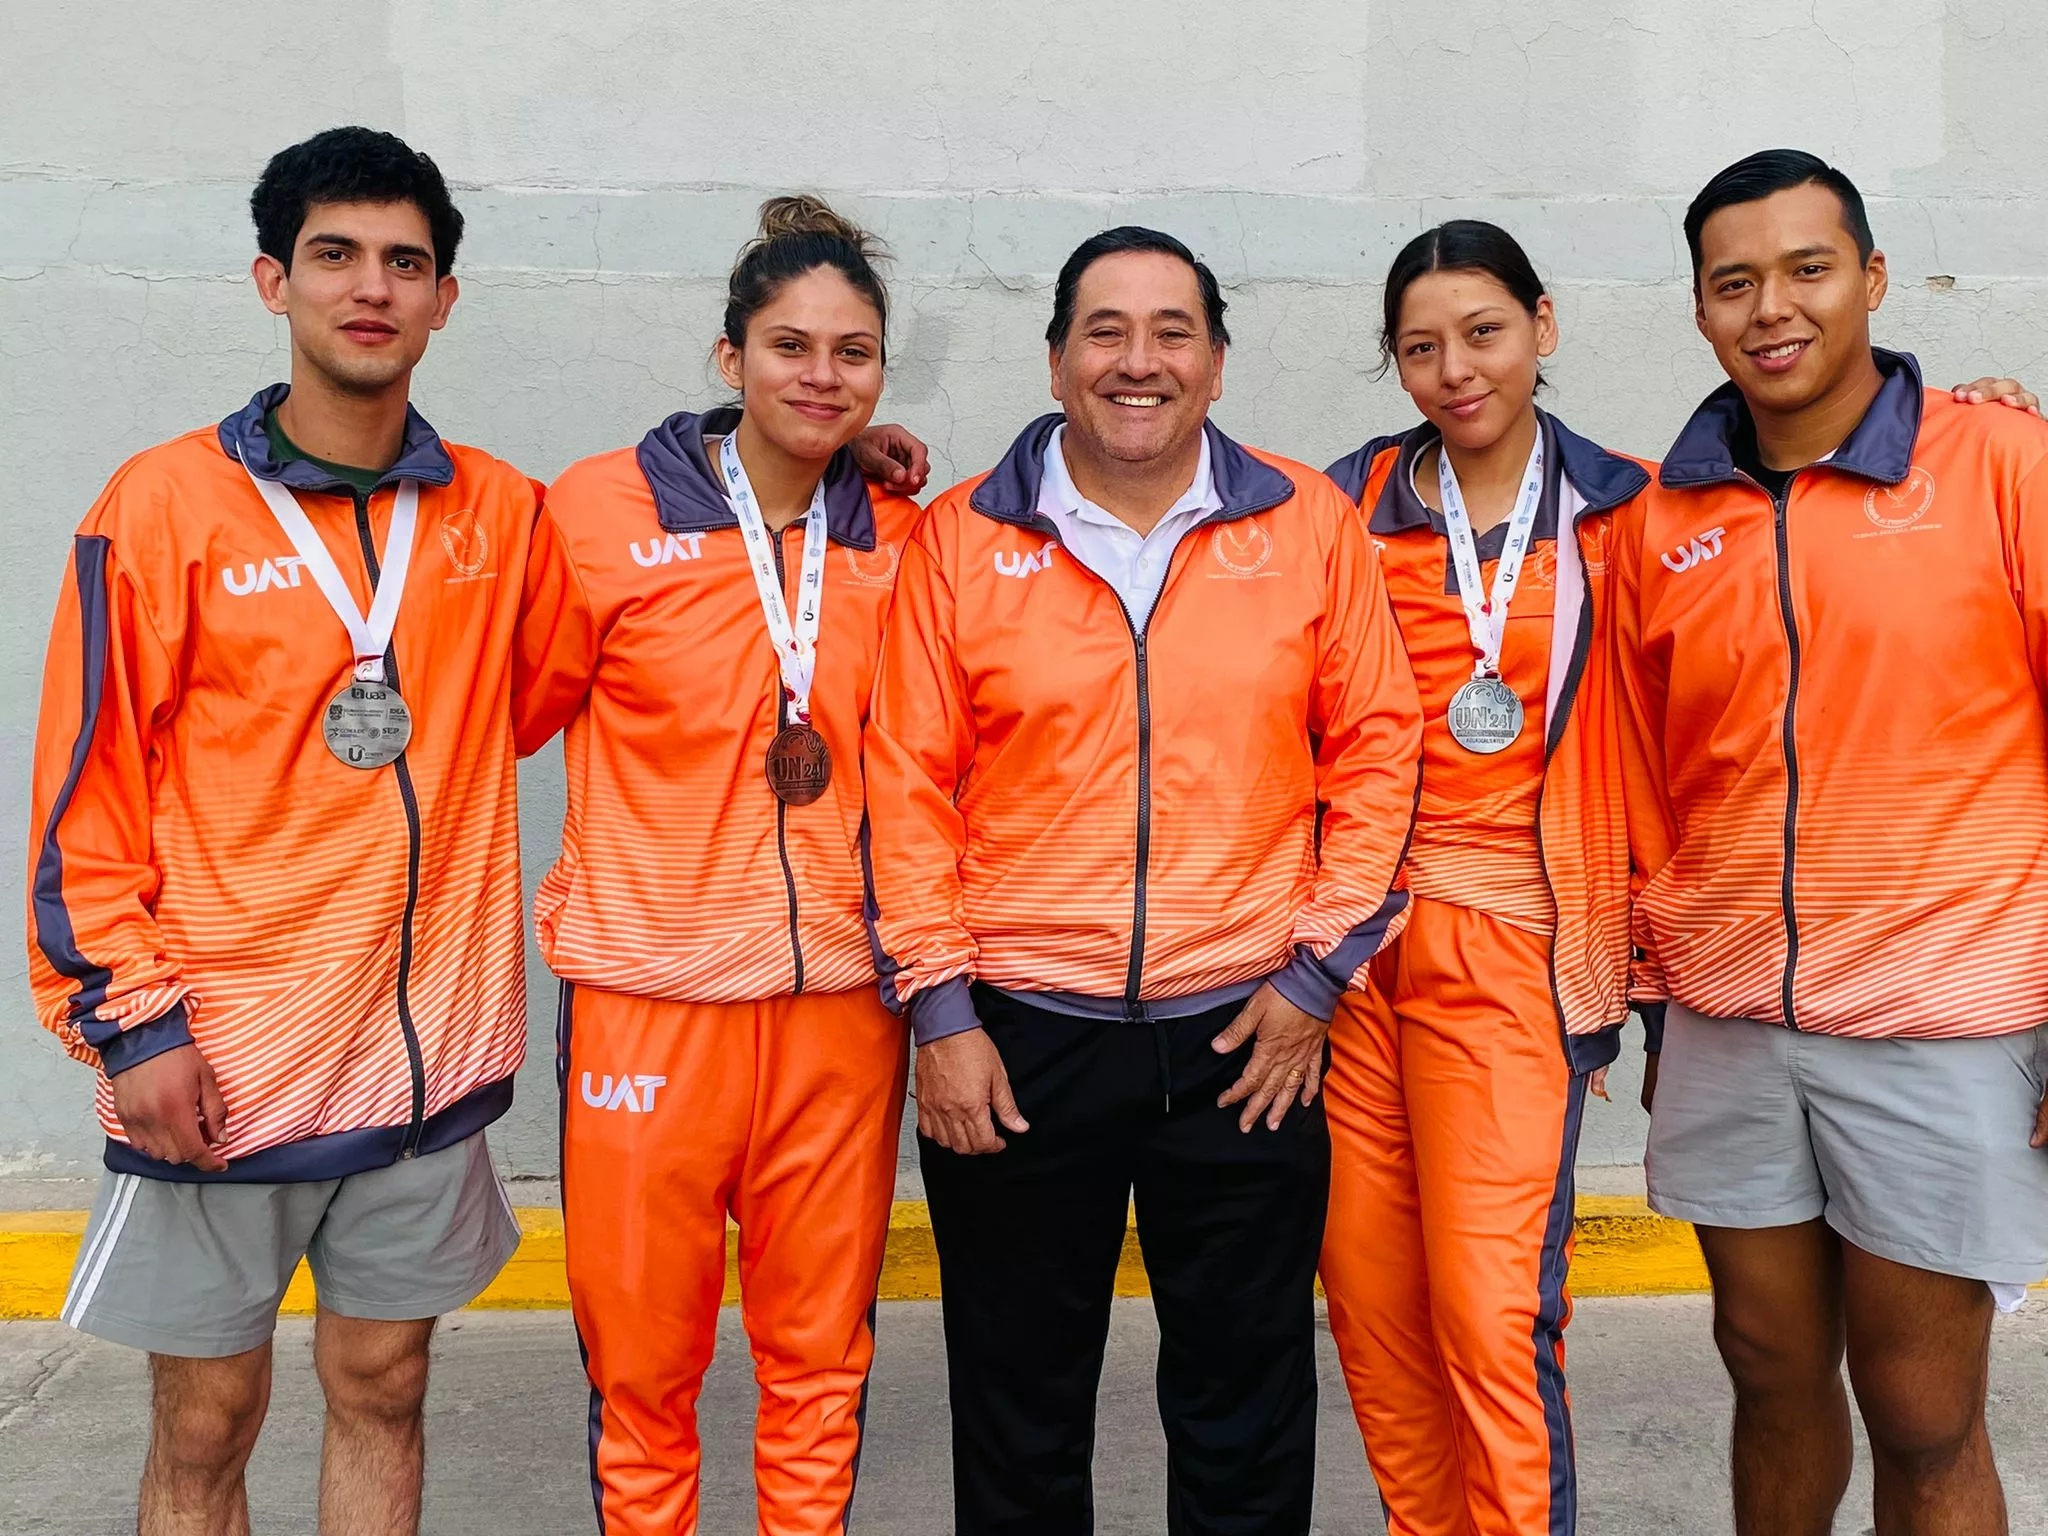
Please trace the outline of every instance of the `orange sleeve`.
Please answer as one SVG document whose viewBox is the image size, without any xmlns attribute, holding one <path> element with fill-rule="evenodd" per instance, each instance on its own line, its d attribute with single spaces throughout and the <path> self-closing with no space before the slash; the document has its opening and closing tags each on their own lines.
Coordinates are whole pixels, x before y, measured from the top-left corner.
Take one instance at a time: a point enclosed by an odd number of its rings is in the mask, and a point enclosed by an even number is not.
<svg viewBox="0 0 2048 1536">
<path fill-rule="evenodd" d="M 517 752 L 523 757 L 539 750 L 580 712 L 594 678 L 602 637 L 592 605 L 565 538 L 536 483 L 536 513 L 524 574 L 520 614 L 513 659 L 512 711 Z"/>
<path fill-rule="evenodd" d="M 2044 454 L 2019 476 L 2012 492 L 2000 509 L 2014 596 L 2020 611 L 2029 663 L 2044 699 L 2048 699 L 2048 454 Z"/>
<path fill-rule="evenodd" d="M 1640 895 L 1650 879 L 1668 863 L 1676 848 L 1676 832 L 1668 808 L 1666 765 L 1663 758 L 1662 691 L 1645 665 L 1641 643 L 1640 579 L 1643 511 L 1640 499 L 1624 507 L 1614 518 L 1612 597 L 1614 664 L 1618 697 L 1615 720 L 1622 770 L 1621 786 L 1630 846 L 1630 908 L 1637 915 Z M 1641 917 L 1632 914 L 1629 994 L 1631 1001 L 1659 1009 L 1656 1015 L 1642 1008 L 1654 1043 L 1661 1034 L 1661 1005 L 1669 1000 L 1668 985 Z"/>
<path fill-rule="evenodd" d="M 965 922 L 959 864 L 966 847 L 966 823 L 955 801 L 974 759 L 975 735 L 966 682 L 955 651 L 955 599 L 928 518 L 905 551 L 882 644 L 863 753 L 869 828 L 870 921 L 884 1000 L 894 1009 L 908 1007 L 918 1044 L 978 1026 L 966 993 L 978 952 Z"/>
<path fill-rule="evenodd" d="M 142 595 L 122 567 L 110 536 L 86 531 L 75 537 L 48 649 L 33 763 L 28 925 L 30 982 L 39 1018 L 75 1056 L 116 1073 L 190 1041 L 187 989 L 152 914 L 160 877 L 152 861 L 152 763 L 155 738 L 178 704 L 180 690 L 174 659 L 149 618 Z"/>
<path fill-rule="evenodd" d="M 1321 1018 L 1330 1018 L 1344 989 L 1363 983 L 1365 965 L 1385 942 L 1408 900 L 1394 885 L 1413 822 L 1418 788 L 1423 717 L 1414 678 L 1361 511 L 1347 502 L 1341 507 L 1327 567 L 1328 598 L 1307 721 L 1316 745 L 1316 779 L 1320 821 L 1318 864 L 1310 898 L 1295 923 L 1296 958 L 1271 980 L 1288 1000 Z"/>
</svg>

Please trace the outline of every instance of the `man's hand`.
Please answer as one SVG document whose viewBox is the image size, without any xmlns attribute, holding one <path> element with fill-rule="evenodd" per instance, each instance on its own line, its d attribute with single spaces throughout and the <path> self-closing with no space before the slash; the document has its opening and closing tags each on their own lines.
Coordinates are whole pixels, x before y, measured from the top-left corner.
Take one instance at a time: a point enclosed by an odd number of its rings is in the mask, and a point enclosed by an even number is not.
<svg viewBox="0 0 2048 1536">
<path fill-rule="evenodd" d="M 1588 1079 L 1588 1093 L 1605 1101 L 1611 1102 L 1611 1097 L 1607 1088 L 1609 1067 L 1603 1066 L 1593 1070 Z"/>
<path fill-rule="evenodd" d="M 1996 401 L 2010 408 L 2019 409 L 2041 417 L 2042 413 L 2039 398 L 2015 380 L 2008 378 L 1993 378 L 1985 377 L 1967 384 L 1955 386 L 1951 392 L 1956 400 L 1963 403 L 1980 404 Z"/>
<path fill-rule="evenodd" d="M 863 475 L 886 484 L 890 490 L 904 496 L 913 496 L 923 489 L 929 477 L 930 469 L 928 450 L 923 442 L 900 425 L 886 424 L 871 427 L 855 438 L 851 446 L 857 466 Z"/>
<path fill-rule="evenodd" d="M 1657 1084 L 1659 1066 L 1661 1058 L 1657 1053 L 1646 1054 L 1643 1081 L 1640 1099 L 1643 1110 L 1647 1113 L 1651 1113 Z"/>
<path fill-rule="evenodd" d="M 2044 1097 L 2038 1113 L 2033 1133 L 2030 1139 L 2030 1146 L 2037 1149 L 2048 1150 L 2048 1097 Z"/>
<path fill-rule="evenodd" d="M 111 1078 L 115 1111 L 131 1146 L 148 1157 L 175 1165 L 189 1164 L 202 1172 L 225 1172 L 228 1162 L 216 1149 L 226 1141 L 227 1109 L 212 1070 L 195 1045 L 187 1044 L 154 1056 Z"/>
<path fill-rule="evenodd" d="M 1256 1035 L 1256 1043 L 1239 1079 L 1217 1099 L 1220 1109 L 1245 1100 L 1239 1123 L 1241 1132 L 1249 1132 L 1263 1113 L 1268 1129 L 1279 1129 L 1291 1101 L 1297 1097 L 1304 1107 L 1312 1103 L 1320 1088 L 1324 1045 L 1330 1025 L 1293 1005 L 1269 983 L 1261 986 L 1232 1024 L 1211 1042 L 1218 1054 L 1230 1054 Z"/>
<path fill-rule="evenodd" d="M 961 1155 L 977 1155 L 1003 1151 L 1007 1144 L 997 1132 L 991 1117 L 1009 1131 L 1021 1133 L 1030 1129 L 1017 1107 L 1000 1054 L 984 1030 L 975 1027 L 920 1046 L 916 1054 L 916 1092 L 919 1131 L 937 1144 Z"/>
</svg>

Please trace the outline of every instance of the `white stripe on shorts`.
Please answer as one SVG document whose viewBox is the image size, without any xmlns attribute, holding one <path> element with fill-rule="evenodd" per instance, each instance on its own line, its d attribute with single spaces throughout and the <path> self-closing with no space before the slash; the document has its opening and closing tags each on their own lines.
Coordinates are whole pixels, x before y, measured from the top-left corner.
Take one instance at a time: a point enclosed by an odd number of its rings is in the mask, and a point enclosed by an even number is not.
<svg viewBox="0 0 2048 1536">
<path fill-rule="evenodd" d="M 67 1324 L 76 1327 L 96 1292 L 133 1203 L 141 1178 L 133 1174 L 115 1174 L 116 1191 L 109 1204 L 107 1221 L 79 1265 L 60 1317 Z"/>
</svg>

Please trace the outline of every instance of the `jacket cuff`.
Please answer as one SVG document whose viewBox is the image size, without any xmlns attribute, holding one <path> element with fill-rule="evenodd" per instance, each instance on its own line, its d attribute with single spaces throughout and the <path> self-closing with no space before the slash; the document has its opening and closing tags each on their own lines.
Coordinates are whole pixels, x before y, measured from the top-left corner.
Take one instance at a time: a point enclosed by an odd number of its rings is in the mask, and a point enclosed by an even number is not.
<svg viewBox="0 0 2048 1536">
<path fill-rule="evenodd" d="M 1646 1054 L 1655 1055 L 1661 1053 L 1667 1004 L 1638 1002 L 1634 1006 L 1644 1026 Z"/>
<path fill-rule="evenodd" d="M 920 1046 L 960 1033 L 982 1027 L 973 1007 L 969 979 L 963 976 L 956 976 L 913 995 L 909 1004 L 913 1043 Z"/>
<path fill-rule="evenodd" d="M 111 1078 L 159 1055 L 193 1043 L 186 1006 L 182 999 L 158 1018 L 120 1030 L 94 1045 L 100 1054 L 103 1072 Z"/>
<path fill-rule="evenodd" d="M 1345 985 L 1333 977 L 1305 946 L 1297 946 L 1295 957 L 1284 967 L 1268 977 L 1268 981 L 1281 996 L 1296 1007 L 1325 1022 L 1332 1020 Z"/>
</svg>

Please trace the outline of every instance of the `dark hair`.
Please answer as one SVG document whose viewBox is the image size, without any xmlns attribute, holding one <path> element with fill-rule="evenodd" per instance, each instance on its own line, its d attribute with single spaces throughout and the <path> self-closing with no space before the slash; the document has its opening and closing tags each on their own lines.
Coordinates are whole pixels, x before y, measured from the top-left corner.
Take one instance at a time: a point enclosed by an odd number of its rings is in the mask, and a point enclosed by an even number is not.
<svg viewBox="0 0 2048 1536">
<path fill-rule="evenodd" d="M 743 248 L 731 271 L 723 324 L 724 337 L 736 348 L 744 347 L 750 321 L 786 284 L 818 268 L 828 266 L 839 272 L 877 311 L 883 336 L 882 353 L 886 361 L 887 292 L 874 264 L 888 255 L 880 242 L 814 196 L 794 195 L 771 198 L 759 207 L 759 234 Z"/>
<path fill-rule="evenodd" d="M 1396 362 L 1396 341 L 1405 294 L 1417 279 L 1434 271 L 1471 271 L 1492 277 L 1533 317 L 1548 290 L 1522 246 L 1505 229 L 1484 220 L 1455 219 L 1436 226 L 1411 240 L 1397 255 L 1388 272 L 1383 295 L 1383 322 L 1379 345 L 1382 356 L 1381 375 Z M 1546 383 L 1539 368 L 1536 387 L 1541 390 Z"/>
<path fill-rule="evenodd" d="M 1717 173 L 1691 202 L 1684 220 L 1696 291 L 1702 262 L 1702 231 L 1710 216 L 1723 208 L 1762 200 L 1776 193 L 1806 185 L 1818 185 L 1834 193 L 1842 205 L 1842 223 L 1855 241 L 1860 261 L 1867 265 L 1876 247 L 1863 197 L 1847 175 L 1809 152 L 1777 148 L 1752 154 Z"/>
<path fill-rule="evenodd" d="M 1213 271 L 1182 242 L 1168 234 L 1137 226 L 1122 226 L 1099 233 L 1076 248 L 1063 265 L 1056 281 L 1053 314 L 1045 335 L 1052 348 L 1063 348 L 1072 327 L 1078 284 L 1085 271 L 1102 257 L 1129 252 L 1154 252 L 1176 258 L 1192 267 L 1202 300 L 1207 328 L 1213 345 L 1227 346 L 1230 340 L 1223 316 L 1227 306 Z"/>
<path fill-rule="evenodd" d="M 450 272 L 465 224 L 434 161 L 393 135 L 357 125 L 331 128 L 275 154 L 267 164 L 251 196 L 250 207 L 260 250 L 290 270 L 293 251 L 311 206 L 318 203 L 413 203 L 430 224 L 437 278 Z"/>
</svg>

